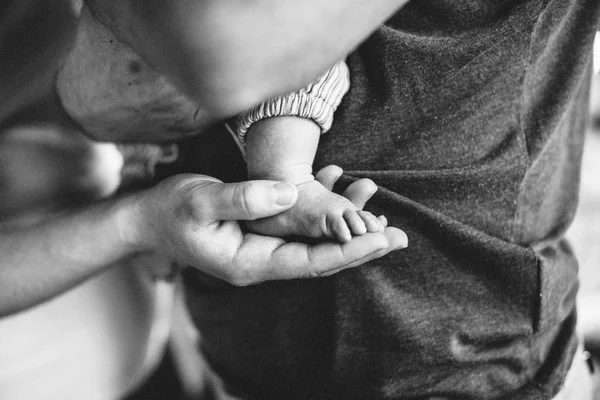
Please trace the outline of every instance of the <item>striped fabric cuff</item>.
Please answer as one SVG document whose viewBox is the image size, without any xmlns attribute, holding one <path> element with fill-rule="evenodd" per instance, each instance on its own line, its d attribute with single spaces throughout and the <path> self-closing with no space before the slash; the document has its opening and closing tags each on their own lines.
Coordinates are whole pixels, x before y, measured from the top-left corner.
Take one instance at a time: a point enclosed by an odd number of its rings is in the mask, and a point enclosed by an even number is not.
<svg viewBox="0 0 600 400">
<path fill-rule="evenodd" d="M 241 142 L 245 144 L 245 137 L 252 124 L 266 118 L 285 116 L 296 116 L 311 119 L 320 126 L 322 134 L 330 129 L 333 122 L 333 114 L 348 90 L 350 85 L 348 68 L 343 60 L 336 64 L 317 80 L 306 87 L 296 92 L 270 99 L 251 109 L 242 113 L 235 118 L 235 131 Z"/>
</svg>

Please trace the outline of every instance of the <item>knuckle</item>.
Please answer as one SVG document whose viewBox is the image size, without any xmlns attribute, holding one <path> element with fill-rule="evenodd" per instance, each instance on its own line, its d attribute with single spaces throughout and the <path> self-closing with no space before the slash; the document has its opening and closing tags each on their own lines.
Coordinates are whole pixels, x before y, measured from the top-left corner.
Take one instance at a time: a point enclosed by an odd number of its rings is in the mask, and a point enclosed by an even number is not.
<svg viewBox="0 0 600 400">
<path fill-rule="evenodd" d="M 204 219 L 205 214 L 205 210 L 195 201 L 193 196 L 186 196 L 176 203 L 175 212 L 176 217 L 186 220 L 195 221 L 200 221 Z"/>
<path fill-rule="evenodd" d="M 258 209 L 256 204 L 256 200 L 258 195 L 257 191 L 251 183 L 246 182 L 235 187 L 234 199 L 235 206 L 242 210 L 245 214 L 250 215 L 254 215 L 257 213 Z"/>
<path fill-rule="evenodd" d="M 202 189 L 205 185 L 198 185 L 198 183 L 190 180 L 183 180 L 176 182 L 169 195 L 174 205 L 174 216 L 181 219 L 196 221 L 201 221 L 205 219 L 207 212 L 207 207 L 203 199 L 203 193 Z"/>
<path fill-rule="evenodd" d="M 353 206 L 351 207 L 349 207 L 343 210 L 342 215 L 345 218 L 353 217 L 354 215 L 358 215 L 358 214 L 360 211 L 361 210 Z"/>
</svg>

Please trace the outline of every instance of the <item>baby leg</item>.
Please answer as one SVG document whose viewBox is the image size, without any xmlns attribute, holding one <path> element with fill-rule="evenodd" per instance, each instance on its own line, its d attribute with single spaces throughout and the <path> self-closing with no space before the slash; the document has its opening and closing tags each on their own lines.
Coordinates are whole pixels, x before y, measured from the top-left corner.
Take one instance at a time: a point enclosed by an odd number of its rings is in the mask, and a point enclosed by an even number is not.
<svg viewBox="0 0 600 400">
<path fill-rule="evenodd" d="M 249 222 L 248 226 L 251 231 L 262 234 L 274 236 L 303 236 L 311 238 L 329 238 L 344 242 L 350 241 L 353 235 L 360 235 L 370 232 L 382 232 L 385 226 L 380 220 L 370 213 L 359 209 L 349 200 L 344 197 L 330 191 L 317 181 L 311 181 L 297 186 L 298 190 L 298 199 L 295 205 L 289 210 L 276 216 L 256 221 Z"/>
</svg>

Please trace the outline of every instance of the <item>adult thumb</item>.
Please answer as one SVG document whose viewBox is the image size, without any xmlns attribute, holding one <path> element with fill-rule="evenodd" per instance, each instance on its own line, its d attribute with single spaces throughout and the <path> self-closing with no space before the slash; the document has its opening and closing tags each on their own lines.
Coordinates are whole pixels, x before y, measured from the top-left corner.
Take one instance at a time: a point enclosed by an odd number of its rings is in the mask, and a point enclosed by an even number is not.
<svg viewBox="0 0 600 400">
<path fill-rule="evenodd" d="M 271 181 L 246 181 L 246 182 L 223 184 L 213 186 L 216 190 L 213 200 L 214 207 L 213 217 L 217 220 L 253 220 L 272 216 L 287 210 L 295 204 L 298 195 L 296 187 L 290 183 Z"/>
</svg>

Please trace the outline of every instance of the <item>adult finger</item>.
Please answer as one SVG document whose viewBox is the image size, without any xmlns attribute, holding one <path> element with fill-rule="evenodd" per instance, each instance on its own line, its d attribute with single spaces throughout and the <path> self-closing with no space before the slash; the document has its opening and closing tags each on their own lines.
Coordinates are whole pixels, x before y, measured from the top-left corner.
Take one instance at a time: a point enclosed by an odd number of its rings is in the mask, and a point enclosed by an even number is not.
<svg viewBox="0 0 600 400">
<path fill-rule="evenodd" d="M 396 228 L 388 228 L 391 230 L 385 233 L 389 235 L 390 247 L 385 249 L 379 250 L 351 263 L 338 268 L 329 270 L 321 274 L 322 277 L 333 275 L 343 270 L 359 266 L 369 261 L 382 257 L 395 250 L 406 248 L 408 245 L 408 240 L 406 234 L 402 231 Z"/>
<path fill-rule="evenodd" d="M 363 178 L 354 182 L 347 187 L 342 195 L 352 202 L 357 208 L 362 209 L 365 205 L 368 200 L 374 195 L 377 190 L 377 185 L 371 180 L 367 178 Z"/>
<path fill-rule="evenodd" d="M 349 242 L 344 244 L 329 242 L 325 242 L 310 246 L 298 243 L 287 243 L 274 251 L 265 272 L 266 279 L 291 279 L 327 276 L 345 269 L 358 266 L 366 262 L 407 246 L 407 238 L 404 232 L 396 228 L 388 227 L 381 233 L 368 233 L 364 235 L 355 237 Z"/>
<path fill-rule="evenodd" d="M 220 278 L 236 286 L 245 286 L 271 280 L 281 280 L 327 276 L 345 269 L 358 266 L 366 262 L 383 256 L 392 251 L 406 247 L 407 243 L 406 235 L 397 228 L 388 228 L 382 233 L 368 233 L 362 236 L 353 238 L 351 242 L 344 244 L 333 242 L 324 242 L 314 245 L 292 242 L 286 243 L 283 239 L 253 234 L 242 235 L 235 222 L 221 224 L 204 238 L 213 244 L 206 246 L 199 257 L 192 257 L 189 263 L 209 274 Z M 236 237 L 236 231 L 240 236 Z"/>
<path fill-rule="evenodd" d="M 334 185 L 342 174 L 343 170 L 339 167 L 334 165 L 330 165 L 323 168 L 315 174 L 315 179 L 321 183 L 324 187 L 331 191 Z"/>
<path fill-rule="evenodd" d="M 216 221 L 223 220 L 252 220 L 272 216 L 287 210 L 296 202 L 298 194 L 296 187 L 290 183 L 271 181 L 248 181 L 237 183 L 213 183 L 199 188 L 197 202 L 203 203 L 198 205 L 208 212 L 209 217 Z"/>
</svg>

